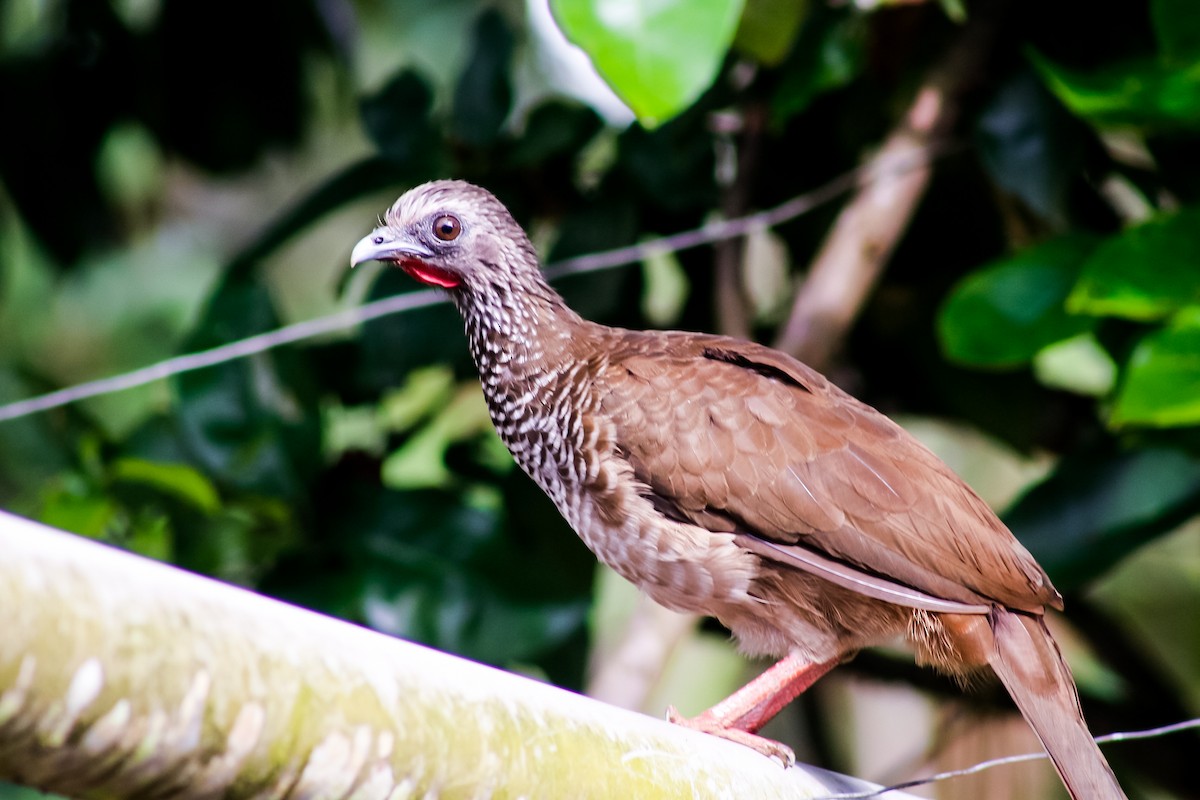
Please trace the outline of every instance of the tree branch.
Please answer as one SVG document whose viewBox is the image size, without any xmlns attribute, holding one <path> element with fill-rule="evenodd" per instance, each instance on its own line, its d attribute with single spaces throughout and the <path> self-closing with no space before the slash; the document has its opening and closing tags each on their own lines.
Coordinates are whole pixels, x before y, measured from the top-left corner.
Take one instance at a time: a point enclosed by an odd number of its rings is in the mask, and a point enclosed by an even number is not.
<svg viewBox="0 0 1200 800">
<path fill-rule="evenodd" d="M 973 86 L 994 45 L 1000 3 L 973 6 L 971 19 L 944 57 L 931 70 L 899 125 L 889 134 L 873 159 L 857 192 L 840 213 L 813 262 L 808 275 L 795 297 L 789 317 L 779 334 L 774 346 L 821 370 L 826 366 L 865 302 L 904 233 L 928 185 L 932 171 L 931 158 L 926 158 L 922 166 L 898 174 L 878 167 L 915 154 L 932 154 L 944 143 L 958 119 L 963 95 Z"/>
</svg>

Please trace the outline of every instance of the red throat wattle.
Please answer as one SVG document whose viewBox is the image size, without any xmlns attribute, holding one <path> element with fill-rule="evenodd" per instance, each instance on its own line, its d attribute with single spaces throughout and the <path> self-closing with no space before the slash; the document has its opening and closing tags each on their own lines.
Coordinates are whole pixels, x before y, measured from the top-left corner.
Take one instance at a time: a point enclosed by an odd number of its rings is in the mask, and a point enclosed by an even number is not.
<svg viewBox="0 0 1200 800">
<path fill-rule="evenodd" d="M 459 286 L 461 282 L 456 276 L 447 271 L 418 260 L 407 259 L 397 263 L 403 270 L 421 283 L 447 289 Z"/>
</svg>

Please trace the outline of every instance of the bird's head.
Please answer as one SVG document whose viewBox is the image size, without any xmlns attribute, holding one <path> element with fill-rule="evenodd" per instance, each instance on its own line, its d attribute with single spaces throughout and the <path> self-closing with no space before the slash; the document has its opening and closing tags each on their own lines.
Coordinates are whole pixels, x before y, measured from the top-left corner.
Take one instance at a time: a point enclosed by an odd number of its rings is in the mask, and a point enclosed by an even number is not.
<svg viewBox="0 0 1200 800">
<path fill-rule="evenodd" d="M 352 250 L 351 265 L 377 260 L 396 265 L 423 283 L 452 291 L 477 289 L 488 284 L 541 281 L 536 255 L 526 235 L 501 202 L 484 189 L 462 181 L 435 181 L 414 188 L 400 197 L 387 212 L 382 225 L 358 242 Z"/>
</svg>

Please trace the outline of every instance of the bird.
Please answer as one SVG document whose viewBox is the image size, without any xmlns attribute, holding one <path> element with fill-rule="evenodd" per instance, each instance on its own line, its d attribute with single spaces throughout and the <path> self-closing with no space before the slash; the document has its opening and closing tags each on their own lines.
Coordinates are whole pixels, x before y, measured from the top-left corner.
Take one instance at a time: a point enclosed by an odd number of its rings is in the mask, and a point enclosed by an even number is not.
<svg viewBox="0 0 1200 800">
<path fill-rule="evenodd" d="M 411 188 L 392 205 L 376 228 L 353 247 L 350 266 L 373 260 L 397 266 L 421 283 L 444 290 L 462 316 L 470 350 L 495 429 L 521 468 L 537 483 L 596 557 L 667 609 L 713 616 L 730 630 L 745 654 L 779 659 L 759 677 L 695 718 L 668 711 L 671 721 L 752 747 L 789 765 L 793 756 L 786 746 L 757 735 L 760 727 L 825 673 L 864 648 L 903 637 L 919 661 L 966 682 L 991 668 L 1041 741 L 1073 799 L 1104 800 L 1126 797 L 1084 720 L 1071 671 L 1045 622 L 1046 608 L 1062 609 L 1062 599 L 1041 567 L 981 498 L 940 459 L 897 424 L 791 356 L 757 343 L 704 333 L 626 330 L 585 320 L 547 283 L 528 235 L 493 193 L 465 181 L 439 180 Z"/>
</svg>

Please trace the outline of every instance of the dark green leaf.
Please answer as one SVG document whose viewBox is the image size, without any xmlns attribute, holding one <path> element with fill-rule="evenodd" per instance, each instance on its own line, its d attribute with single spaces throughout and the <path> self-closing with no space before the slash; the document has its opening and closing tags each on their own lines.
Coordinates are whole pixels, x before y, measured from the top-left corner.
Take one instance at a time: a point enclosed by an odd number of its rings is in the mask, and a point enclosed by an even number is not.
<svg viewBox="0 0 1200 800">
<path fill-rule="evenodd" d="M 671 211 L 708 209 L 718 200 L 713 181 L 714 159 L 711 141 L 705 136 L 697 135 L 704 125 L 703 117 L 689 115 L 674 120 L 651 132 L 639 126 L 632 126 L 619 137 L 618 169 L 643 193 L 646 203 L 659 205 Z M 629 196 L 603 197 L 605 205 L 624 205 L 630 202 Z M 674 230 L 658 230 L 659 233 L 670 233 Z"/>
<path fill-rule="evenodd" d="M 1049 87 L 1067 107 L 1077 114 L 1098 123 L 1109 124 L 1143 125 L 1167 129 L 1182 127 L 1193 129 L 1200 127 L 1200 59 L 1181 66 L 1169 66 L 1152 57 L 1124 61 L 1084 72 L 1060 66 L 1041 56 L 1034 56 L 1033 60 Z"/>
<path fill-rule="evenodd" d="M 1146 336 L 1135 348 L 1126 366 L 1111 418 L 1113 425 L 1137 424 L 1159 426 L 1179 426 L 1200 424 L 1200 323 L 1187 326 L 1173 326 Z"/>
<path fill-rule="evenodd" d="M 153 87 L 153 102 L 145 111 L 145 119 L 166 147 L 213 171 L 230 171 L 248 168 L 269 148 L 295 144 L 302 136 L 310 94 L 307 60 L 326 43 L 314 4 L 280 0 L 246 3 L 235 0 L 184 0 L 163 4 L 151 47 L 156 59 L 141 66 L 145 88 Z M 110 90 L 109 97 L 123 93 Z"/>
<path fill-rule="evenodd" d="M 6 40 L 0 66 L 0 99 L 8 119 L 37 120 L 37 124 L 0 124 L 0 184 L 42 246 L 60 263 L 71 266 L 85 250 L 113 242 L 120 226 L 104 201 L 98 182 L 95 160 L 110 126 L 136 113 L 136 87 L 141 76 L 134 56 L 137 44 L 119 22 L 110 3 L 72 4 L 76 13 L 67 14 L 65 9 L 50 16 L 57 19 L 71 18 L 71 30 L 64 25 L 33 47 L 17 47 L 15 40 Z M 19 16 L 5 5 L 5 24 Z"/>
<path fill-rule="evenodd" d="M 565 36 L 587 53 L 599 73 L 646 127 L 654 128 L 692 104 L 713 82 L 731 44 L 742 10 L 742 0 L 713 0 L 701 4 L 683 0 L 636 4 L 616 4 L 595 0 L 552 0 L 551 9 Z"/>
<path fill-rule="evenodd" d="M 480 16 L 474 28 L 474 49 L 470 59 L 457 84 L 454 100 L 453 117 L 454 132 L 459 139 L 476 147 L 483 147 L 493 142 L 498 136 L 511 108 L 512 90 L 509 77 L 513 46 L 513 35 L 500 12 L 494 9 L 487 9 Z"/>
<path fill-rule="evenodd" d="M 553 261 L 633 243 L 637 228 L 636 212 L 632 204 L 592 204 L 575 211 L 561 221 L 559 238 L 552 253 Z M 627 267 L 612 270 L 572 275 L 556 280 L 555 285 L 572 307 L 589 319 L 614 321 L 614 313 L 636 312 L 637 289 L 641 285 L 637 269 Z M 626 317 L 620 321 L 631 324 L 637 320 Z"/>
<path fill-rule="evenodd" d="M 1148 449 L 1115 455 L 1082 454 L 1064 459 L 1051 476 L 1025 494 L 1004 517 L 1010 528 L 1047 571 L 1059 591 L 1070 592 L 1086 585 L 1129 553 L 1164 532 L 1169 531 L 1200 510 L 1200 460 L 1175 449 Z"/>
<path fill-rule="evenodd" d="M 978 134 L 981 156 L 992 178 L 1003 188 L 1017 195 L 1033 210 L 1060 226 L 1066 223 L 1067 190 L 1081 167 L 1086 149 L 1083 128 L 1046 89 L 1034 73 L 1026 69 L 1005 82 L 979 117 Z"/>
<path fill-rule="evenodd" d="M 516 141 L 512 150 L 508 155 L 508 165 L 518 168 L 535 168 L 555 159 L 574 159 L 582 148 L 601 130 L 602 122 L 594 111 L 584 106 L 569 105 L 561 102 L 549 102 L 537 106 L 526 119 L 524 132 Z"/>
<path fill-rule="evenodd" d="M 194 463 L 223 483 L 245 490 L 276 496 L 302 497 L 307 476 L 320 464 L 320 436 L 315 396 L 308 374 L 296 350 L 278 349 L 228 363 L 176 376 L 173 381 L 179 400 L 177 418 L 181 442 Z M 202 350 L 278 327 L 278 321 L 265 288 L 235 281 L 226 283 L 213 299 L 197 331 L 184 346 L 187 352 Z"/>
<path fill-rule="evenodd" d="M 398 167 L 407 171 L 424 172 L 431 176 L 437 172 L 434 167 L 443 148 L 429 116 L 434 94 L 426 81 L 415 70 L 404 70 L 394 77 L 375 94 L 364 99 L 361 104 L 361 115 L 364 128 L 383 156 Z"/>
<path fill-rule="evenodd" d="M 269 567 L 273 565 L 281 552 L 295 544 L 296 522 L 291 515 L 291 508 L 280 500 L 267 498 L 252 500 L 229 504 L 218 513 L 201 519 L 184 519 L 178 526 L 174 562 L 188 569 L 241 585 L 253 585 Z"/>
<path fill-rule="evenodd" d="M 851 11 L 820 9 L 815 11 L 806 22 L 788 60 L 781 68 L 782 76 L 772 101 L 772 114 L 776 121 L 784 121 L 805 110 L 813 100 L 823 93 L 847 85 L 860 74 L 866 61 L 867 25 L 862 16 Z"/>
<path fill-rule="evenodd" d="M 1151 15 L 1161 54 L 1167 62 L 1186 65 L 1200 60 L 1200 18 L 1194 0 L 1151 0 L 1150 7 Z"/>
<path fill-rule="evenodd" d="M 1072 312 L 1102 316 L 1115 316 L 1137 320 L 1151 320 L 1161 318 L 1185 306 L 1200 303 L 1200 208 L 1190 208 L 1173 215 L 1161 216 L 1107 240 L 1094 250 L 1085 263 L 1078 283 L 1068 299 L 1067 306 Z"/>
<path fill-rule="evenodd" d="M 344 372 L 355 366 L 355 390 L 372 394 L 402 385 L 409 371 L 414 368 L 439 363 L 455 365 L 462 373 L 471 369 L 468 349 L 461 318 L 452 305 L 444 302 L 433 306 L 374 319 L 364 325 L 360 343 L 355 353 L 360 359 L 357 364 L 343 360 L 340 367 Z M 370 293 L 369 300 L 420 290 L 422 286 L 398 269 L 383 270 Z"/>
<path fill-rule="evenodd" d="M 59 441 L 54 435 L 47 416 L 40 414 L 21 419 L 0 421 L 0 497 L 10 498 L 16 495 L 32 495 L 41 483 L 68 466 L 69 460 L 64 454 Z M 14 402 L 36 393 L 35 388 L 7 368 L 0 368 L 0 403 Z"/>
<path fill-rule="evenodd" d="M 1186 132 L 1181 132 L 1175 135 L 1156 135 L 1146 141 L 1147 150 L 1157 167 L 1157 176 L 1162 182 L 1163 188 L 1183 204 L 1188 206 L 1200 204 L 1200 160 L 1195 157 L 1200 136 Z"/>
<path fill-rule="evenodd" d="M 326 485 L 320 507 L 326 552 L 310 563 L 288 561 L 268 588 L 301 602 L 361 620 L 381 630 L 483 661 L 500 664 L 531 660 L 573 637 L 581 629 L 590 600 L 590 579 L 595 564 L 543 495 L 507 500 L 508 517 L 500 507 L 465 504 L 461 495 L 447 491 L 384 492 L 377 484 L 342 474 Z M 321 579 L 308 575 L 315 568 Z M 551 518 L 539 511 L 548 507 Z"/>
<path fill-rule="evenodd" d="M 1083 235 L 1070 235 L 1047 242 L 977 271 L 966 278 L 951 293 L 938 316 L 938 330 L 943 350 L 949 358 L 976 366 L 1009 367 L 1026 363 L 1042 348 L 1088 330 L 1095 324 L 1090 318 L 1069 315 L 1063 306 L 1085 259 L 1095 246 L 1095 238 Z"/>
</svg>

